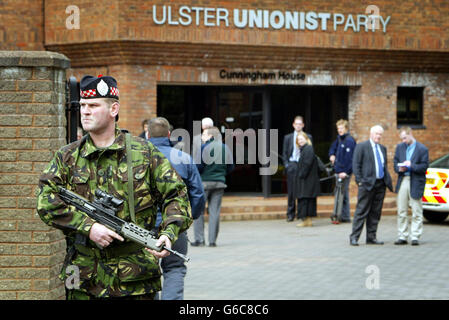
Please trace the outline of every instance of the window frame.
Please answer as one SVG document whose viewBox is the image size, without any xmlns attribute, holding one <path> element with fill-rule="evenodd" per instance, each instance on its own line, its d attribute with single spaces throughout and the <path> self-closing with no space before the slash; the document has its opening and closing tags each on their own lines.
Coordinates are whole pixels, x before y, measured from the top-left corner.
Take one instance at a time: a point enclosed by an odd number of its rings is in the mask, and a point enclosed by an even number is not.
<svg viewBox="0 0 449 320">
<path fill-rule="evenodd" d="M 424 121 L 423 117 L 424 113 L 423 111 L 424 107 L 424 91 L 425 87 L 421 86 L 398 86 L 397 89 L 396 110 L 397 122 L 398 127 L 405 125 L 412 126 L 415 128 L 419 128 L 424 127 Z M 418 100 L 417 117 L 412 118 L 410 104 L 414 100 Z M 405 99 L 405 110 L 406 118 L 399 117 L 399 105 L 401 99 Z"/>
</svg>

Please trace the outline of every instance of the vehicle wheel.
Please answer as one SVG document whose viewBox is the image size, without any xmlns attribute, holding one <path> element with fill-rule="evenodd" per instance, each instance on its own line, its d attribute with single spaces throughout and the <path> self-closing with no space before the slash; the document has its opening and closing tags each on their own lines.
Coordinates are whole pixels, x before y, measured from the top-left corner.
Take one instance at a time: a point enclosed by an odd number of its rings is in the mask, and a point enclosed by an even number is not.
<svg viewBox="0 0 449 320">
<path fill-rule="evenodd" d="M 437 212 L 425 210 L 423 212 L 424 217 L 430 222 L 433 222 L 438 223 L 442 222 L 448 217 L 449 213 L 439 212 Z"/>
</svg>

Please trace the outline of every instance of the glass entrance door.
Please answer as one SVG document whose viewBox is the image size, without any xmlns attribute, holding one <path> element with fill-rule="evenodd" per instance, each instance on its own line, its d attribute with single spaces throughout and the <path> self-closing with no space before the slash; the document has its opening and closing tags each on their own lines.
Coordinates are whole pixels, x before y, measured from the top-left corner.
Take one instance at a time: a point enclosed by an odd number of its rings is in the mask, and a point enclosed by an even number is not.
<svg viewBox="0 0 449 320">
<path fill-rule="evenodd" d="M 232 133 L 232 149 L 235 166 L 234 170 L 227 178 L 227 192 L 262 193 L 262 180 L 259 174 L 259 164 L 257 160 L 257 131 L 263 127 L 263 91 L 247 90 L 240 88 L 220 88 L 217 93 L 217 100 L 215 114 L 216 124 L 225 138 L 226 128 L 228 133 Z"/>
<path fill-rule="evenodd" d="M 225 138 L 225 129 L 232 129 L 233 138 L 233 155 L 236 166 L 234 171 L 227 178 L 227 193 L 241 193 L 261 195 L 265 196 L 286 194 L 286 178 L 284 174 L 282 158 L 282 145 L 284 136 L 293 131 L 292 123 L 295 116 L 300 115 L 304 117 L 305 123 L 304 131 L 312 135 L 315 152 L 324 162 L 328 162 L 328 150 L 330 145 L 336 138 L 335 122 L 339 119 L 348 117 L 348 87 L 326 86 L 265 86 L 261 87 L 245 86 L 232 87 L 224 86 L 181 86 L 159 85 L 157 114 L 166 117 L 175 128 L 184 128 L 193 136 L 193 121 L 199 121 L 204 117 L 211 117 Z M 277 153 L 278 167 L 274 175 L 261 177 L 259 169 L 261 167 L 257 152 L 258 148 L 257 129 L 272 129 L 277 130 L 277 150 L 270 150 Z M 320 190 L 324 193 L 329 193 L 333 191 L 333 186 L 323 183 Z M 256 152 L 256 162 L 250 162 L 251 146 Z M 249 137 L 252 131 L 256 136 L 255 140 L 256 148 Z"/>
</svg>

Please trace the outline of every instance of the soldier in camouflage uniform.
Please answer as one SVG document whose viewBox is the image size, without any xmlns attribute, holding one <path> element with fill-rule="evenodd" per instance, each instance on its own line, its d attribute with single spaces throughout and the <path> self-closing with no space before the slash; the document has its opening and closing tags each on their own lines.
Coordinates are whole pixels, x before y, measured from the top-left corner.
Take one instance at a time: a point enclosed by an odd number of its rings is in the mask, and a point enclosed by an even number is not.
<svg viewBox="0 0 449 320">
<path fill-rule="evenodd" d="M 67 266 L 78 266 L 80 278 L 79 287 L 67 290 L 67 299 L 87 299 L 124 297 L 142 299 L 152 299 L 157 291 L 161 290 L 161 274 L 157 260 L 170 254 L 165 250 L 159 252 L 144 248 L 138 244 L 124 239 L 115 232 L 96 222 L 85 214 L 71 206 L 67 206 L 58 196 L 58 186 L 64 187 L 92 201 L 94 197 L 94 191 L 98 188 L 124 201 L 119 208 L 118 217 L 127 221 L 132 221 L 128 204 L 128 170 L 132 170 L 136 224 L 148 230 L 154 227 L 157 214 L 157 207 L 161 204 L 163 221 L 159 228 L 159 243 L 171 248 L 179 233 L 185 231 L 192 223 L 191 211 L 185 184 L 164 156 L 151 143 L 136 137 L 131 138 L 132 169 L 128 167 L 125 137 L 125 133 L 119 129 L 115 122 L 119 109 L 117 84 L 114 78 L 105 76 L 94 77 L 86 76 L 81 81 L 81 120 L 84 130 L 88 132 L 82 139 L 61 148 L 56 154 L 40 178 L 39 183 L 40 190 L 37 204 L 38 214 L 45 223 L 63 231 L 67 239 L 68 251 L 60 276 L 63 281 L 68 277 L 66 270 Z"/>
</svg>

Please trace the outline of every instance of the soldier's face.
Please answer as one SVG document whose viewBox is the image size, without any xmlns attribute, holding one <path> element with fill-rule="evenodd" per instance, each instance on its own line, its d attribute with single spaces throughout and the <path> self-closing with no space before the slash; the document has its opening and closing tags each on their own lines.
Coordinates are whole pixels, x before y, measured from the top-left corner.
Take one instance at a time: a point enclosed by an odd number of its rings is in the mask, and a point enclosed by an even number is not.
<svg viewBox="0 0 449 320">
<path fill-rule="evenodd" d="M 84 130 L 88 132 L 100 132 L 113 124 L 115 120 L 115 116 L 118 112 L 118 105 L 116 102 L 110 105 L 103 99 L 99 98 L 97 99 L 81 99 L 80 102 L 81 123 Z"/>
</svg>

